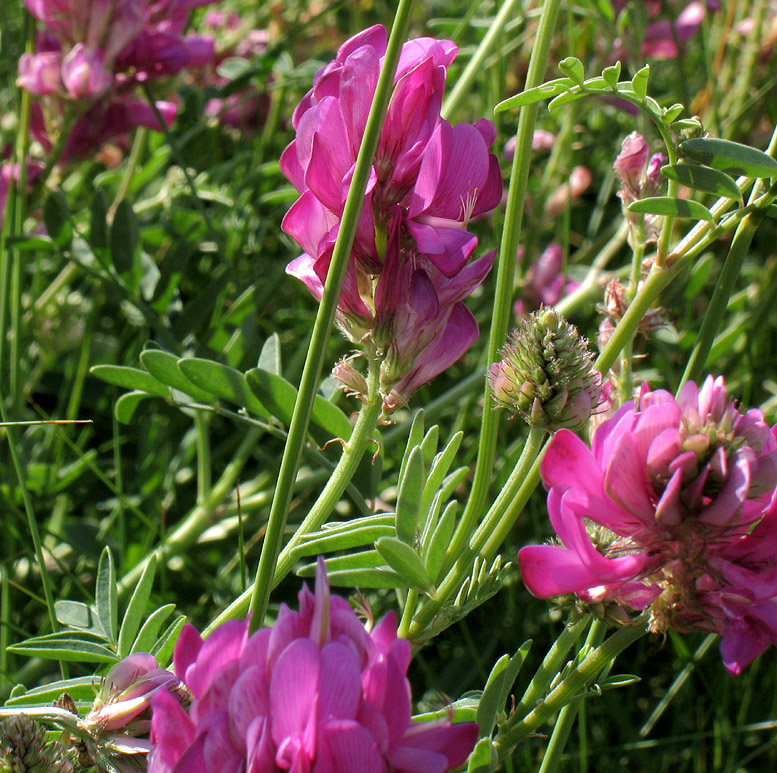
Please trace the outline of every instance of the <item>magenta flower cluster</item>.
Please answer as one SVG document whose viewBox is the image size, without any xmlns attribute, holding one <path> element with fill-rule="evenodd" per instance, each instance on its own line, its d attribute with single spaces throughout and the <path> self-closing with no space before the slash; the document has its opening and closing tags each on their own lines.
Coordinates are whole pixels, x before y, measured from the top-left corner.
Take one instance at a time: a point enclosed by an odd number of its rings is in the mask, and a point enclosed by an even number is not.
<svg viewBox="0 0 777 773">
<path fill-rule="evenodd" d="M 213 60 L 197 75 L 195 82 L 200 88 L 215 87 L 221 88 L 229 84 L 229 79 L 219 74 L 219 67 L 227 60 L 243 59 L 247 62 L 265 53 L 269 40 L 269 32 L 259 29 L 246 29 L 244 22 L 237 13 L 220 10 L 209 10 L 204 17 L 204 29 L 215 36 L 218 44 Z M 251 86 L 235 91 L 222 98 L 213 96 L 205 103 L 205 115 L 216 119 L 222 124 L 245 133 L 250 133 L 261 127 L 266 119 L 270 103 L 269 95 Z"/>
<path fill-rule="evenodd" d="M 451 724 L 447 720 L 412 724 L 410 687 L 405 675 L 410 661 L 410 642 L 396 637 L 396 620 L 391 612 L 369 633 L 345 600 L 330 594 L 324 564 L 319 562 L 314 596 L 306 587 L 300 592 L 298 613 L 283 605 L 274 626 L 249 635 L 247 622 L 231 621 L 219 626 L 205 642 L 188 623 L 182 631 L 174 652 L 174 669 L 193 696 L 187 712 L 171 694 L 161 691 L 153 698 L 152 747 L 148 767 L 149 773 L 189 771 L 219 771 L 223 773 L 269 773 L 286 770 L 331 773 L 441 773 L 461 765 L 474 746 L 479 728 L 473 723 Z"/>
<path fill-rule="evenodd" d="M 51 128 L 61 121 L 62 102 L 70 103 L 78 118 L 68 141 L 64 158 L 91 152 L 102 142 L 139 126 L 160 129 L 156 115 L 149 104 L 133 95 L 139 84 L 177 73 L 186 67 L 204 65 L 213 58 L 214 46 L 212 39 L 184 34 L 191 9 L 213 0 L 25 0 L 26 7 L 42 25 L 34 53 L 26 53 L 20 58 L 17 84 L 33 95 L 44 98 L 44 110 L 32 128 L 46 146 Z M 158 101 L 157 106 L 165 122 L 172 122 L 176 109 L 173 103 Z"/>
<path fill-rule="evenodd" d="M 458 51 L 452 41 L 420 38 L 404 44 L 368 185 L 363 208 L 339 304 L 338 323 L 353 343 L 370 341 L 383 356 L 381 390 L 387 402 L 404 398 L 457 360 L 476 340 L 479 327 L 462 301 L 485 278 L 494 260 L 491 254 L 469 263 L 478 241 L 468 229 L 469 221 L 490 212 L 501 200 L 502 184 L 497 158 L 489 152 L 496 135 L 490 121 L 453 125 L 439 116 L 447 69 Z M 301 194 L 283 220 L 283 228 L 305 251 L 287 267 L 288 273 L 302 280 L 317 300 L 321 297 L 350 182 L 386 47 L 386 31 L 377 25 L 344 42 L 335 59 L 316 75 L 313 87 L 296 108 L 292 121 L 297 136 L 281 156 L 281 170 Z"/>
<path fill-rule="evenodd" d="M 561 429 L 549 443 L 540 469 L 548 494 L 548 513 L 561 544 L 524 547 L 518 554 L 523 578 L 532 594 L 545 598 L 570 594 L 618 615 L 617 607 L 650 611 L 652 632 L 704 630 L 722 635 L 721 652 L 726 669 L 737 675 L 777 637 L 777 428 L 768 428 L 759 410 L 740 411 L 727 397 L 723 379 L 708 377 L 700 390 L 692 381 L 685 384 L 676 400 L 668 391 L 643 389 L 637 403 L 628 402 L 593 432 L 590 449 L 575 434 Z"/>
</svg>

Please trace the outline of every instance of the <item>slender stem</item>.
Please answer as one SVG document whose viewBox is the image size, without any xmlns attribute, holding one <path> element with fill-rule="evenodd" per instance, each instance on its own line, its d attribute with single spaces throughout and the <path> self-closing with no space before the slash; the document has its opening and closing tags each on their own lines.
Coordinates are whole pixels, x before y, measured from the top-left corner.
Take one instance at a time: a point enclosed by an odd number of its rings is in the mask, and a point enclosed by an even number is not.
<svg viewBox="0 0 777 773">
<path fill-rule="evenodd" d="M 493 20 L 486 34 L 465 68 L 454 87 L 445 99 L 441 112 L 442 118 L 448 118 L 457 111 L 465 97 L 471 94 L 473 84 L 476 79 L 483 71 L 484 62 L 494 48 L 504 26 L 516 13 L 516 7 L 520 4 L 520 0 L 506 0 L 499 12 Z"/>
<path fill-rule="evenodd" d="M 115 197 L 108 210 L 106 219 L 108 224 L 112 224 L 118 207 L 121 202 L 125 197 L 128 191 L 139 162 L 146 146 L 146 142 L 149 130 L 145 127 L 139 127 L 135 133 L 127 165 L 120 183 Z"/>
<path fill-rule="evenodd" d="M 539 773 L 554 773 L 558 766 L 571 730 L 583 699 L 581 695 L 565 706 L 560 712 L 554 726 L 553 732 L 541 764 Z M 593 620 L 584 647 L 586 652 L 591 648 L 600 646 L 606 631 L 606 626 L 601 620 Z"/>
<path fill-rule="evenodd" d="M 258 427 L 252 427 L 246 434 L 234 456 L 210 491 L 204 502 L 198 504 L 166 537 L 162 543 L 124 576 L 117 585 L 120 596 L 132 590 L 140 577 L 151 556 L 155 555 L 159 562 L 164 562 L 172 556 L 177 555 L 194 543 L 197 539 L 213 522 L 214 515 L 227 495 L 234 486 L 245 464 L 253 451 L 256 442 L 264 430 Z"/>
<path fill-rule="evenodd" d="M 653 265 L 645 281 L 614 331 L 612 336 L 594 363 L 594 368 L 605 374 L 610 369 L 622 350 L 632 338 L 640 322 L 645 314 L 671 280 L 685 267 L 685 261 L 679 261 L 670 268 Z"/>
<path fill-rule="evenodd" d="M 744 218 L 739 224 L 733 238 L 711 299 L 705 313 L 701 329 L 677 390 L 688 380 L 698 381 L 702 376 L 708 356 L 721 323 L 725 315 L 726 309 L 754 235 L 764 215 L 765 210 L 756 210 Z M 747 206 L 754 204 L 764 189 L 764 180 L 758 180 L 752 189 Z M 777 128 L 776 126 L 766 153 L 774 158 L 777 153 Z"/>
<path fill-rule="evenodd" d="M 16 429 L 12 426 L 5 426 L 9 448 L 13 465 L 27 517 L 28 527 L 33 544 L 34 550 L 40 573 L 42 585 L 52 631 L 57 632 L 59 628 L 56 618 L 51 580 L 46 567 L 43 554 L 43 547 L 29 492 L 26 483 L 27 478 L 24 467 L 17 451 L 20 445 L 16 436 Z M 7 418 L 3 400 L 0 398 L 0 420 L 7 424 Z M 60 669 L 63 678 L 68 678 L 68 669 L 67 664 L 64 660 L 60 660 Z"/>
<path fill-rule="evenodd" d="M 363 406 L 348 442 L 344 444 L 343 452 L 338 463 L 321 493 L 306 517 L 280 553 L 271 580 L 267 583 L 270 591 L 287 575 L 297 558 L 296 551 L 305 535 L 319 528 L 330 514 L 342 495 L 356 470 L 369 443 L 382 410 L 382 400 L 377 399 Z M 234 601 L 202 632 L 207 635 L 224 621 L 245 616 L 249 609 L 250 601 L 254 594 L 254 586 L 251 586 Z M 372 375 L 373 390 L 377 391 L 377 380 L 379 376 L 379 368 L 376 363 Z"/>
<path fill-rule="evenodd" d="M 211 451 L 207 415 L 201 411 L 195 411 L 194 420 L 196 431 L 197 465 L 197 504 L 202 505 L 207 499 L 211 489 Z"/>
<path fill-rule="evenodd" d="M 397 633 L 398 637 L 407 638 L 410 626 L 416 607 L 419 595 L 417 590 L 411 588 L 408 592 L 403 611 L 402 618 Z"/>
<path fill-rule="evenodd" d="M 497 265 L 497 277 L 488 348 L 488 362 L 495 361 L 506 336 L 512 300 L 516 255 L 521 236 L 523 210 L 529 175 L 532 139 L 539 105 L 534 104 L 521 109 L 517 130 L 516 145 L 508 192 L 504 225 Z M 449 554 L 456 555 L 464 548 L 476 523 L 484 509 L 492 474 L 497 439 L 498 419 L 496 412 L 485 409 L 482 416 L 478 454 L 469 497 L 460 521 L 454 533 Z M 547 65 L 552 38 L 562 0 L 545 0 L 541 14 L 524 87 L 530 89 L 542 83 Z M 485 405 L 490 405 L 489 386 L 485 383 Z"/>
<path fill-rule="evenodd" d="M 544 430 L 532 427 L 518 463 L 508 482 L 470 540 L 470 548 L 487 558 L 492 558 L 506 538 L 539 481 L 539 465 L 547 436 Z"/>
<path fill-rule="evenodd" d="M 577 621 L 569 622 L 548 651 L 542 663 L 536 672 L 511 716 L 515 723 L 533 710 L 547 690 L 551 681 L 559 672 L 566 658 L 569 651 L 577 642 L 591 619 L 591 615 L 583 615 Z"/>
<path fill-rule="evenodd" d="M 14 415 L 21 415 L 22 399 L 20 384 L 21 310 L 21 260 L 18 250 L 13 249 L 6 251 L 6 246 L 3 242 L 3 258 L 0 309 L 0 331 L 2 339 L 9 339 L 9 358 L 8 365 L 10 401 Z M 26 215 L 27 180 L 27 162 L 31 105 L 30 94 L 22 89 L 19 122 L 15 143 L 13 159 L 19 171 L 17 179 L 12 165 L 10 177 L 6 218 L 11 234 L 19 235 L 23 232 Z M 26 52 L 34 51 L 35 41 L 35 19 L 27 12 L 26 16 Z M 10 337 L 5 331 L 6 301 L 10 324 Z M 6 366 L 3 358 L 4 342 L 0 347 L 0 370 Z"/>
<path fill-rule="evenodd" d="M 650 733 L 671 702 L 688 679 L 697 665 L 709 649 L 720 638 L 715 634 L 708 634 L 693 654 L 690 661 L 686 664 L 659 702 L 645 723 L 640 729 L 639 734 L 641 738 L 647 737 Z"/>
<path fill-rule="evenodd" d="M 294 484 L 311 411 L 326 354 L 326 349 L 357 227 L 364 202 L 364 196 L 393 84 L 396 68 L 409 23 L 414 0 L 400 0 L 352 177 L 323 293 L 314 325 L 280 468 L 276 493 L 274 497 L 253 589 L 250 607 L 253 613 L 250 625 L 253 632 L 264 623 L 271 585 L 284 532 Z"/>
<path fill-rule="evenodd" d="M 382 400 L 378 392 L 379 365 L 376 361 L 370 368 L 374 371 L 370 377 L 368 402 L 361 409 L 350 439 L 344 446 L 340 461 L 311 509 L 288 542 L 280 552 L 274 573 L 272 586 L 274 587 L 287 575 L 296 559 L 296 551 L 306 535 L 320 528 L 329 516 L 345 490 L 347 484 L 353 477 L 370 442 L 382 410 Z"/>
<path fill-rule="evenodd" d="M 581 695 L 596 678 L 621 652 L 647 632 L 647 612 L 629 625 L 619 629 L 602 644 L 587 655 L 582 662 L 563 678 L 553 691 L 516 723 L 517 712 L 505 723 L 494 742 L 501 759 L 519 743 L 535 732 L 559 710 Z"/>
<path fill-rule="evenodd" d="M 448 600 L 452 598 L 471 569 L 474 558 L 479 555 L 489 558 L 493 557 L 539 482 L 538 462 L 543 446 L 545 431 L 532 427 L 519 460 L 496 500 L 475 532 L 465 550 L 456 555 L 449 553 L 455 562 L 440 585 L 435 598 L 427 600 L 416 616 L 408 632 L 408 638 L 420 638 L 425 628 L 434 618 Z"/>
</svg>

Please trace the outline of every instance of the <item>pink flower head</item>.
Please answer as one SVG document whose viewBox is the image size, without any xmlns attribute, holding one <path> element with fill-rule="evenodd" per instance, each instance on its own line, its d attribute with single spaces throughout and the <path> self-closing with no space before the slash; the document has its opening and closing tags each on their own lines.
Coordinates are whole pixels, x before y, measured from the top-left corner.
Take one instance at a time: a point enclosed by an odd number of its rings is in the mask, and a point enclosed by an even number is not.
<svg viewBox="0 0 777 773">
<path fill-rule="evenodd" d="M 183 628 L 173 656 L 175 669 L 193 696 L 188 711 L 162 691 L 153 700 L 152 743 L 148 772 L 219 770 L 225 773 L 268 773 L 285 770 L 331 773 L 437 773 L 462 765 L 474 745 L 478 731 L 474 722 L 452 726 L 447 720 L 421 724 L 411 723 L 410 686 L 405 676 L 410 658 L 409 642 L 397 638 L 395 616 L 390 612 L 369 634 L 345 599 L 330 595 L 323 560 L 319 562 L 314 596 L 305 586 L 299 595 L 300 608 L 297 613 L 283 605 L 275 624 L 249 636 L 247 622 L 231 621 L 221 625 L 205 642 L 190 624 Z"/>
<path fill-rule="evenodd" d="M 478 241 L 468 229 L 469 222 L 490 212 L 500 202 L 502 186 L 497 159 L 490 151 L 496 130 L 487 120 L 453 126 L 439 116 L 446 71 L 457 51 L 451 41 L 419 38 L 403 46 L 338 307 L 338 323 L 352 342 L 361 343 L 369 338 L 387 356 L 381 386 L 385 404 L 394 403 L 450 365 L 474 342 L 478 331 L 473 317 L 460 303 L 487 275 L 494 256 L 467 265 Z M 295 109 L 292 122 L 298 134 L 281 156 L 281 170 L 301 194 L 284 218 L 282 227 L 305 251 L 287 266 L 287 272 L 303 281 L 315 298 L 321 298 L 346 198 L 386 48 L 385 28 L 376 25 L 343 43 L 335 59 L 316 74 L 313 87 Z"/>
<path fill-rule="evenodd" d="M 43 34 L 38 37 L 36 54 L 24 54 L 20 62 L 19 85 L 37 95 L 58 93 L 63 97 L 91 102 L 100 97 L 125 96 L 138 84 L 154 78 L 175 73 L 188 65 L 203 65 L 213 58 L 213 39 L 193 36 L 184 37 L 183 33 L 191 8 L 205 3 L 196 0 L 25 0 L 30 11 L 44 26 Z"/>
<path fill-rule="evenodd" d="M 777 441 L 758 410 L 741 411 L 727 398 L 723 379 L 708 377 L 700 390 L 692 381 L 685 384 L 677 399 L 664 390 L 650 391 L 644 385 L 637 405 L 629 401 L 593 432 L 590 449 L 575 435 L 562 429 L 550 442 L 540 468 L 548 494 L 548 512 L 561 544 L 525 547 L 518 553 L 522 574 L 529 591 L 541 598 L 573 593 L 587 603 L 611 602 L 634 610 L 652 608 L 651 630 L 704 630 L 721 634 L 724 663 L 731 673 L 738 673 L 771 643 L 777 644 L 777 539 L 774 528 L 777 511 Z"/>
</svg>

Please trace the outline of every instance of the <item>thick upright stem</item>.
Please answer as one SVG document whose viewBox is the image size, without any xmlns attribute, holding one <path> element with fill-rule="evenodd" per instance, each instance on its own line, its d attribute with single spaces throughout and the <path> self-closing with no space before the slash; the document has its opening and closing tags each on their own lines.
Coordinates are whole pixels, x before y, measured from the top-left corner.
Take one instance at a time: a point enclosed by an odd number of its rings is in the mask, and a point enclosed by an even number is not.
<svg viewBox="0 0 777 773">
<path fill-rule="evenodd" d="M 279 473 L 278 482 L 254 584 L 250 607 L 252 611 L 251 630 L 255 630 L 263 624 L 267 608 L 271 584 L 282 542 L 295 479 L 312 409 L 326 354 L 327 345 L 364 200 L 364 195 L 393 84 L 394 76 L 408 25 L 414 0 L 400 0 L 358 155 L 326 281 L 310 342 Z"/>
<path fill-rule="evenodd" d="M 488 348 L 489 363 L 495 361 L 499 350 L 505 341 L 511 305 L 517 249 L 520 241 L 524 201 L 528 184 L 532 140 L 539 104 L 522 107 L 518 124 L 516 146 L 509 185 L 504 226 L 497 266 L 497 277 Z M 449 554 L 456 555 L 464 548 L 484 508 L 492 474 L 497 437 L 498 414 L 486 408 L 482 417 L 478 456 L 469 498 L 463 514 L 454 534 Z M 562 0 L 545 0 L 531 56 L 524 88 L 529 89 L 540 85 L 543 81 L 554 31 Z M 490 405 L 489 389 L 486 383 L 485 404 Z"/>
</svg>

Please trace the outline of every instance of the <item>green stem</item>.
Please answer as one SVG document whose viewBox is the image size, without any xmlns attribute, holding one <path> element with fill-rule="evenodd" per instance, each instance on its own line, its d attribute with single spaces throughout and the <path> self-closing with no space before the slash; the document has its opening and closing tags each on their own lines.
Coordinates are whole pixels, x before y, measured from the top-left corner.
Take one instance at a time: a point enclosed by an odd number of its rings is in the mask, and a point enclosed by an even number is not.
<svg viewBox="0 0 777 773">
<path fill-rule="evenodd" d="M 253 451 L 255 443 L 264 432 L 262 428 L 252 427 L 246 434 L 232 459 L 223 472 L 219 479 L 210 490 L 206 499 L 200 503 L 169 533 L 161 544 L 122 578 L 118 584 L 119 595 L 123 596 L 134 588 L 152 554 L 161 563 L 173 556 L 181 553 L 188 547 L 195 543 L 198 537 L 213 523 L 214 515 L 229 492 L 233 489 L 244 466 Z"/>
<path fill-rule="evenodd" d="M 414 0 L 400 0 L 388 42 L 385 55 L 356 162 L 310 342 L 279 472 L 278 482 L 254 584 L 250 607 L 253 613 L 250 626 L 253 632 L 263 624 L 266 612 L 273 578 L 291 501 L 292 490 L 326 353 L 327 345 L 364 200 L 364 194 L 378 143 L 399 57 L 409 24 Z"/>
<path fill-rule="evenodd" d="M 139 127 L 136 131 L 134 138 L 127 165 L 120 183 L 115 197 L 108 210 L 106 219 L 108 224 L 112 224 L 114 219 L 117 208 L 128 192 L 134 174 L 146 146 L 146 142 L 149 130 L 145 127 Z"/>
<path fill-rule="evenodd" d="M 508 191 L 505 218 L 497 265 L 497 277 L 488 348 L 488 358 L 491 363 L 498 358 L 498 352 L 505 341 L 511 308 L 516 257 L 521 235 L 524 202 L 528 185 L 532 141 L 539 105 L 535 104 L 521 109 L 517 130 L 516 145 Z M 486 407 L 482 415 L 478 454 L 469 498 L 461 519 L 454 533 L 449 554 L 455 555 L 462 551 L 484 509 L 492 474 L 497 439 L 498 415 Z M 541 14 L 524 87 L 528 89 L 538 86 L 543 81 L 561 0 L 545 0 Z M 488 383 L 485 383 L 485 405 L 489 406 L 491 400 Z"/>
<path fill-rule="evenodd" d="M 207 499 L 211 489 L 211 452 L 207 417 L 203 411 L 194 411 L 194 422 L 196 430 L 197 465 L 197 504 L 202 505 Z"/>
<path fill-rule="evenodd" d="M 690 380 L 698 382 L 702 377 L 708 356 L 724 316 L 732 293 L 754 235 L 764 215 L 765 210 L 756 210 L 744 218 L 739 224 L 733 238 L 711 299 L 705 313 L 701 329 L 677 390 Z M 758 180 L 752 189 L 748 202 L 748 206 L 752 205 L 759 197 L 765 185 L 763 180 Z M 777 153 L 777 127 L 775 129 L 766 153 L 774 158 Z"/>
<path fill-rule="evenodd" d="M 565 706 L 560 712 L 554 726 L 553 732 L 541 764 L 539 773 L 554 773 L 557 769 L 571 730 L 583 699 L 581 695 Z M 606 631 L 606 626 L 601 620 L 593 620 L 584 647 L 586 653 L 591 648 L 600 646 Z"/>
<path fill-rule="evenodd" d="M 329 516 L 351 480 L 367 448 L 382 411 L 382 400 L 377 391 L 379 375 L 379 362 L 371 361 L 368 386 L 372 399 L 363 405 L 348 442 L 343 444 L 343 452 L 325 487 L 312 507 L 289 541 L 280 552 L 269 581 L 265 581 L 269 592 L 288 574 L 297 558 L 296 552 L 306 535 L 320 528 Z M 245 616 L 255 593 L 255 586 L 251 586 L 226 608 L 203 632 L 206 636 L 224 621 Z"/>
<path fill-rule="evenodd" d="M 580 696 L 597 677 L 621 652 L 647 632 L 647 612 L 629 625 L 619 629 L 602 644 L 587 655 L 582 662 L 563 678 L 561 682 L 540 702 L 518 721 L 519 715 L 517 711 L 503 726 L 494 742 L 500 758 L 504 757 L 518 744 L 534 733 L 557 712 Z"/>
<path fill-rule="evenodd" d="M 696 666 L 701 660 L 709 649 L 720 638 L 715 634 L 708 634 L 693 654 L 690 660 L 675 679 L 640 730 L 638 735 L 642 738 L 648 737 L 656 723 L 693 672 Z"/>
<path fill-rule="evenodd" d="M 520 458 L 496 500 L 475 532 L 465 549 L 458 554 L 448 553 L 448 561 L 454 558 L 455 562 L 440 585 L 434 598 L 428 600 L 419 611 L 408 631 L 408 638 L 416 639 L 421 637 L 425 628 L 434 618 L 449 599 L 453 597 L 472 568 L 473 561 L 477 555 L 492 558 L 506 537 L 539 481 L 539 461 L 545 435 L 545 430 L 531 428 Z"/>
<path fill-rule="evenodd" d="M 19 445 L 14 426 L 5 426 L 9 448 L 19 488 L 23 501 L 28 523 L 28 527 L 33 544 L 35 554 L 39 569 L 52 632 L 57 632 L 59 628 L 56 617 L 51 579 L 44 561 L 43 548 L 38 527 L 26 481 L 25 469 L 17 451 Z M 0 398 L 0 420 L 4 423 L 8 422 L 3 401 Z M 67 664 L 64 660 L 60 660 L 60 670 L 63 678 L 68 678 L 68 669 Z"/>
<path fill-rule="evenodd" d="M 470 549 L 487 558 L 493 558 L 509 533 L 539 481 L 539 465 L 547 436 L 545 430 L 532 427 L 517 465 L 501 492 L 470 540 Z"/>
<path fill-rule="evenodd" d="M 0 337 L 3 341 L 0 345 L 0 369 L 5 368 L 4 353 L 5 340 L 9 342 L 9 358 L 8 362 L 9 388 L 12 410 L 15 415 L 20 415 L 23 401 L 20 388 L 21 304 L 21 259 L 17 249 L 6 250 L 5 237 L 0 245 L 3 255 L 2 259 L 0 295 Z M 26 216 L 27 178 L 27 161 L 31 105 L 30 94 L 22 89 L 19 122 L 15 143 L 13 159 L 18 166 L 19 172 L 17 181 L 11 171 L 3 231 L 3 238 L 8 232 L 7 227 L 13 235 L 22 235 Z M 33 51 L 35 46 L 35 19 L 26 12 L 26 52 Z M 10 322 L 10 337 L 5 330 L 6 313 Z"/>
<path fill-rule="evenodd" d="M 419 595 L 415 589 L 409 589 L 403 611 L 402 618 L 397 633 L 398 637 L 407 638 L 409 630 L 416 607 Z"/>
<path fill-rule="evenodd" d="M 492 51 L 505 25 L 516 13 L 515 9 L 520 4 L 520 0 L 506 0 L 499 12 L 493 20 L 486 34 L 451 91 L 445 98 L 441 112 L 442 117 L 447 119 L 457 111 L 465 97 L 471 94 L 473 84 L 477 77 L 482 74 L 485 60 Z"/>
<path fill-rule="evenodd" d="M 623 349 L 631 340 L 640 322 L 645 314 L 671 280 L 685 267 L 685 261 L 678 260 L 671 268 L 663 267 L 654 264 L 642 286 L 614 331 L 612 336 L 592 366 L 603 374 L 607 373 Z"/>
<path fill-rule="evenodd" d="M 521 720 L 534 709 L 546 692 L 551 681 L 559 672 L 570 650 L 577 642 L 592 618 L 587 613 L 574 622 L 567 625 L 548 651 L 542 663 L 536 672 L 511 716 L 514 722 Z"/>
</svg>

